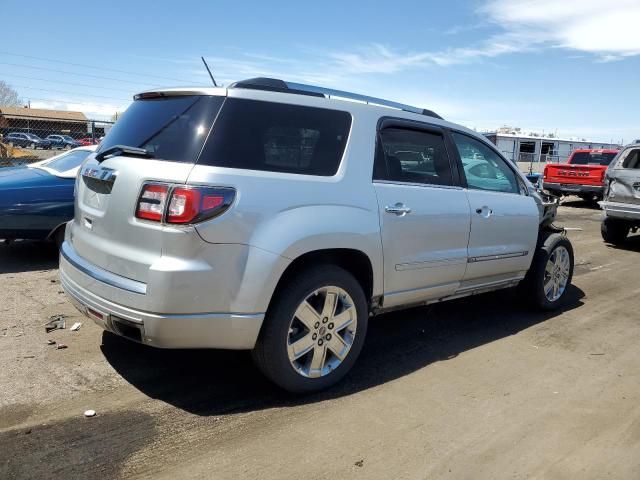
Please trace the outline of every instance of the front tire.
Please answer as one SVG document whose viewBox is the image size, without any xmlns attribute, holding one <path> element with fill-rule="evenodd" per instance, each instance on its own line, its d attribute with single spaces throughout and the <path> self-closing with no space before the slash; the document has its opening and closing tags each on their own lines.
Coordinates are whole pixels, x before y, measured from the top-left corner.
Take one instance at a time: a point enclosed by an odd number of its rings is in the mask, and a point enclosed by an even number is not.
<svg viewBox="0 0 640 480">
<path fill-rule="evenodd" d="M 601 234 L 604 241 L 611 244 L 615 245 L 623 243 L 628 235 L 630 228 L 629 224 L 623 220 L 621 220 L 609 217 L 605 217 L 601 224 Z"/>
<path fill-rule="evenodd" d="M 368 322 L 368 308 L 366 298 L 361 285 L 350 273 L 339 267 L 331 265 L 322 265 L 317 268 L 305 270 L 291 278 L 279 288 L 268 310 L 260 336 L 252 353 L 255 363 L 265 376 L 282 388 L 293 393 L 309 393 L 325 389 L 341 380 L 352 367 L 361 351 L 365 340 Z"/>
<path fill-rule="evenodd" d="M 59 226 L 52 236 L 52 237 L 57 247 L 59 251 L 61 247 L 63 242 L 64 242 L 66 225 Z"/>
<path fill-rule="evenodd" d="M 537 248 L 530 268 L 522 285 L 525 294 L 535 308 L 543 310 L 554 310 L 563 304 L 567 290 L 571 283 L 574 267 L 574 255 L 571 242 L 563 235 L 555 232 L 547 235 Z"/>
</svg>

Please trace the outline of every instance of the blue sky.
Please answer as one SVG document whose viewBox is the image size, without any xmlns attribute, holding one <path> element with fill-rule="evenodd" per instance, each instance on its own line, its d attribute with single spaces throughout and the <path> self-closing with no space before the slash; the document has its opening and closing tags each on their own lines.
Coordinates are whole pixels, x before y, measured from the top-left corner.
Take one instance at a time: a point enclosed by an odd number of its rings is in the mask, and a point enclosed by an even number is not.
<svg viewBox="0 0 640 480">
<path fill-rule="evenodd" d="M 75 109 L 100 118 L 124 109 L 134 92 L 159 86 L 208 84 L 208 79 L 198 57 L 205 55 L 218 81 L 224 83 L 257 75 L 272 76 L 379 96 L 432 109 L 451 120 L 482 131 L 508 125 L 539 132 L 556 132 L 563 137 L 578 136 L 601 141 L 640 138 L 640 34 L 640 2 L 636 0 L 607 0 L 605 9 L 601 0 L 466 0 L 438 2 L 396 0 L 379 6 L 372 2 L 271 2 L 155 1 L 64 2 L 52 8 L 51 2 L 3 0 L 3 18 L 16 20 L 3 22 L 3 42 L 0 46 L 0 79 L 14 86 L 33 107 Z"/>
</svg>

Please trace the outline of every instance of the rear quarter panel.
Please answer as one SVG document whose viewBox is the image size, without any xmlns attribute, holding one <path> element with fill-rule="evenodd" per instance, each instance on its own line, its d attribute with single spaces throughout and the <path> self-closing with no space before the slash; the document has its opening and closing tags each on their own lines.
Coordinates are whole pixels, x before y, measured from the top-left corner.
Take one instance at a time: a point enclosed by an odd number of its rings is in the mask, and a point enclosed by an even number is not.
<svg viewBox="0 0 640 480">
<path fill-rule="evenodd" d="M 325 177 L 242 170 L 196 165 L 188 178 L 188 184 L 204 184 L 235 187 L 237 191 L 237 197 L 231 209 L 220 217 L 198 225 L 197 230 L 203 239 L 210 243 L 240 243 L 252 246 L 291 260 L 311 251 L 336 248 L 356 249 L 365 253 L 370 259 L 374 275 L 374 295 L 382 293 L 382 249 L 379 228 L 378 206 L 372 182 L 372 173 L 377 115 L 353 117 L 351 134 L 338 172 L 334 177 Z M 265 288 L 274 289 L 275 284 Z"/>
</svg>

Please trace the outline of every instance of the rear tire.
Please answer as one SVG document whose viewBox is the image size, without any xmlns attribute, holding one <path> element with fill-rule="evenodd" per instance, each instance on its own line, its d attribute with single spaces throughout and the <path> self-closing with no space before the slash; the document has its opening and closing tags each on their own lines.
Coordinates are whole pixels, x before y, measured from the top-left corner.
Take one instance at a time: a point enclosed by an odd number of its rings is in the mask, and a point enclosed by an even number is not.
<svg viewBox="0 0 640 480">
<path fill-rule="evenodd" d="M 269 308 L 258 340 L 252 354 L 255 363 L 265 376 L 282 388 L 293 393 L 309 393 L 325 389 L 340 381 L 352 367 L 361 351 L 366 335 L 369 314 L 365 294 L 359 282 L 347 271 L 334 265 L 320 265 L 316 268 L 302 271 L 280 286 Z"/>
<path fill-rule="evenodd" d="M 547 311 L 557 309 L 563 304 L 567 290 L 571 284 L 574 267 L 574 255 L 571 242 L 563 235 L 556 233 L 547 233 L 539 243 L 530 268 L 521 286 L 523 292 L 534 308 Z"/>
<path fill-rule="evenodd" d="M 601 234 L 604 241 L 611 244 L 615 245 L 623 243 L 625 241 L 630 229 L 630 225 L 626 221 L 609 217 L 605 217 L 601 224 Z"/>
</svg>

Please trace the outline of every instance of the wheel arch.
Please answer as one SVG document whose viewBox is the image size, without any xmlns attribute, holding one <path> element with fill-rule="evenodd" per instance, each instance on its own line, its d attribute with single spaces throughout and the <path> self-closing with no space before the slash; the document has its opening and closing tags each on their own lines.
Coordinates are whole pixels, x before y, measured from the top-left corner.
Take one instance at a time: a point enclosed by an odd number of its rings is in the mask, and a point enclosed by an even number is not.
<svg viewBox="0 0 640 480">
<path fill-rule="evenodd" d="M 374 299 L 374 293 L 377 287 L 373 263 L 370 258 L 364 251 L 352 248 L 329 248 L 309 251 L 298 256 L 290 263 L 281 275 L 275 287 L 270 303 L 271 303 L 281 287 L 297 275 L 307 269 L 320 265 L 334 265 L 342 268 L 354 276 L 354 277 L 362 287 L 370 307 Z"/>
</svg>

